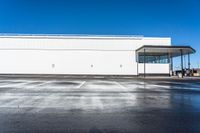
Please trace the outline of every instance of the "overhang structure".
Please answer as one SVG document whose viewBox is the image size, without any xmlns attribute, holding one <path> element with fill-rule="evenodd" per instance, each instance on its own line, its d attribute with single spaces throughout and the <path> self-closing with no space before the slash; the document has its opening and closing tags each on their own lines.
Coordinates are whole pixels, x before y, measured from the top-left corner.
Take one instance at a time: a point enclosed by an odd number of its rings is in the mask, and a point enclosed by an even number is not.
<svg viewBox="0 0 200 133">
<path fill-rule="evenodd" d="M 196 52 L 195 49 L 194 49 L 190 46 L 164 46 L 148 45 L 143 45 L 143 46 L 137 49 L 136 52 L 136 59 L 138 64 L 139 62 L 139 58 L 137 58 L 141 55 L 143 55 L 144 60 L 143 65 L 144 63 L 144 72 L 143 74 L 145 78 L 146 72 L 146 64 L 145 66 L 146 62 L 146 56 L 151 55 L 158 55 L 162 56 L 163 55 L 167 55 L 167 58 L 170 59 L 171 69 L 172 72 L 173 70 L 173 58 L 176 57 L 180 56 L 181 58 L 181 64 L 182 78 L 184 74 L 183 65 L 183 55 L 188 55 L 188 69 L 190 69 L 190 54 L 192 54 Z M 138 74 L 139 76 L 139 73 Z"/>
</svg>

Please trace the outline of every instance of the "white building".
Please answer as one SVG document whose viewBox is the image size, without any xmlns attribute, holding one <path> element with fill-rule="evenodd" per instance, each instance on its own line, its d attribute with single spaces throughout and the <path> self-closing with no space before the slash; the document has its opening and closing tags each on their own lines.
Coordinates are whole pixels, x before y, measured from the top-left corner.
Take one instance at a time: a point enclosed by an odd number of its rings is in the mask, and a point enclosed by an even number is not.
<svg viewBox="0 0 200 133">
<path fill-rule="evenodd" d="M 136 36 L 89 36 L 78 35 L 76 36 L 68 35 L 69 36 L 61 35 L 3 35 L 0 38 L 0 74 L 58 74 L 81 75 L 139 75 L 148 74 L 169 75 L 172 63 L 170 63 L 170 57 L 194 53 L 196 51 L 188 46 L 171 46 L 171 38 L 148 37 Z"/>
</svg>

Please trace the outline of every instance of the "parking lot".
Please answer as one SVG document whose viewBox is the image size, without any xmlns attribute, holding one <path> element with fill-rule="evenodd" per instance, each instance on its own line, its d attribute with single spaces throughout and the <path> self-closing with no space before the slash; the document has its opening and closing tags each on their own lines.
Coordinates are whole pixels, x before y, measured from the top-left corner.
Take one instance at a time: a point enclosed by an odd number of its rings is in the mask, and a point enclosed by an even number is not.
<svg viewBox="0 0 200 133">
<path fill-rule="evenodd" d="M 75 132 L 88 133 L 127 132 L 167 132 L 200 132 L 200 80 L 151 79 L 129 78 L 72 78 L 68 77 L 58 78 L 55 77 L 33 78 L 0 77 L 0 132 Z"/>
</svg>

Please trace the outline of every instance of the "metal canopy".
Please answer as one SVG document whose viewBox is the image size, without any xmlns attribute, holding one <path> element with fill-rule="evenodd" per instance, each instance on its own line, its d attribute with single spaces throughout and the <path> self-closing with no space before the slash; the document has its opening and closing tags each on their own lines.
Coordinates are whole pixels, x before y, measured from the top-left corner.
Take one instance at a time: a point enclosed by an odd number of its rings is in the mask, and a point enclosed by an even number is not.
<svg viewBox="0 0 200 133">
<path fill-rule="evenodd" d="M 168 59 L 171 58 L 171 69 L 173 72 L 173 57 L 181 56 L 181 67 L 182 79 L 184 74 L 183 67 L 183 55 L 188 55 L 188 69 L 190 69 L 190 54 L 192 54 L 196 52 L 192 47 L 188 46 L 159 46 L 153 45 L 155 46 L 151 45 L 145 45 L 136 50 L 136 54 L 137 66 L 138 68 L 139 56 L 142 55 L 144 60 L 144 61 L 143 65 L 144 63 L 144 77 L 145 79 L 146 71 L 146 56 L 151 55 L 156 55 L 160 56 L 164 55 L 168 55 Z M 137 73 L 139 74 L 139 72 L 137 69 Z M 169 74 L 170 76 L 170 73 Z"/>
<path fill-rule="evenodd" d="M 145 51 L 145 53 L 148 54 L 157 54 L 161 55 L 164 54 L 168 54 L 172 57 L 176 57 L 178 56 L 192 54 L 196 52 L 192 47 L 188 46 L 161 46 L 149 45 L 145 45 L 136 50 L 137 53 L 144 53 L 144 49 Z"/>
</svg>

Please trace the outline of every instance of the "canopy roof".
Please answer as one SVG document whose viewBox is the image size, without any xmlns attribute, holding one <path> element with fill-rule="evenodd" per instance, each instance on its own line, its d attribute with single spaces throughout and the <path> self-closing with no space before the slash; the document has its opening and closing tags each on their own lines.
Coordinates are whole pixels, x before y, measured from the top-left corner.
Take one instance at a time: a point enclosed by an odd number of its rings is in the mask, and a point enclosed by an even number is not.
<svg viewBox="0 0 200 133">
<path fill-rule="evenodd" d="M 145 54 L 156 54 L 160 55 L 164 54 L 168 54 L 172 57 L 182 56 L 181 55 L 181 51 L 182 53 L 182 55 L 191 54 L 195 53 L 196 52 L 195 49 L 194 49 L 190 46 L 163 46 L 149 45 L 145 45 L 141 47 L 136 50 L 137 53 L 144 53 L 144 49 L 145 50 Z"/>
</svg>

